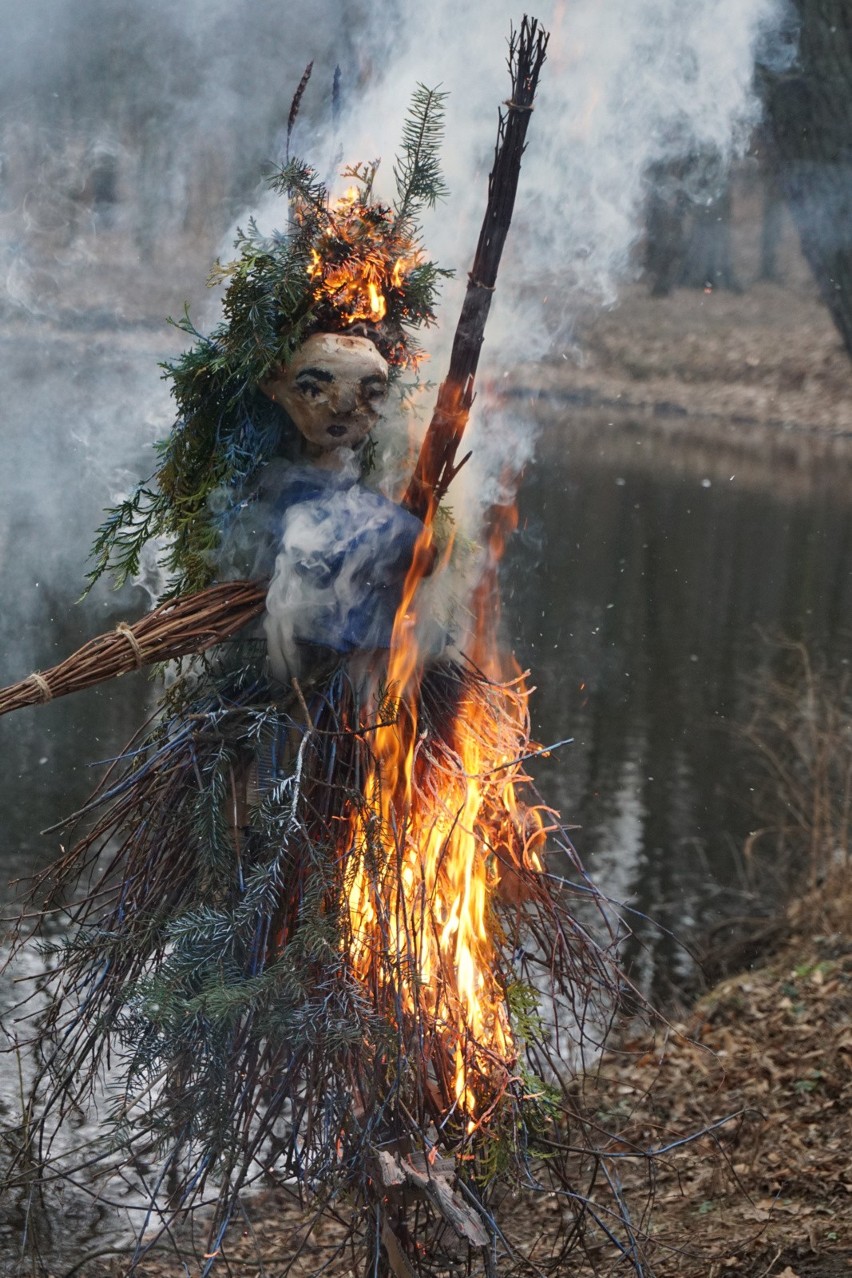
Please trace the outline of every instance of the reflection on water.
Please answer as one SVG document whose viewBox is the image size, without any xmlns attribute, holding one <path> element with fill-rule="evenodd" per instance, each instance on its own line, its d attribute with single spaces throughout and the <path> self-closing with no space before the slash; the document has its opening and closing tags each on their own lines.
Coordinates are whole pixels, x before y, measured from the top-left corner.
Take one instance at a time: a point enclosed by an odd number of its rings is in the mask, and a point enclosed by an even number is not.
<svg viewBox="0 0 852 1278">
<path fill-rule="evenodd" d="M 572 735 L 575 742 L 536 768 L 540 785 L 568 821 L 581 826 L 574 839 L 587 865 L 610 894 L 639 912 L 630 918 L 643 944 L 629 943 L 626 954 L 647 981 L 652 972 L 678 980 L 689 966 L 686 954 L 667 932 L 711 923 L 727 908 L 738 880 L 740 850 L 755 818 L 750 806 L 749 761 L 735 728 L 747 718 L 754 687 L 777 659 L 768 635 L 806 639 L 814 653 L 837 663 L 848 659 L 852 618 L 852 489 L 837 462 L 821 476 L 766 475 L 762 486 L 740 484 L 722 457 L 709 473 L 676 474 L 670 443 L 660 452 L 648 438 L 632 433 L 633 458 L 620 444 L 611 450 L 589 431 L 577 442 L 569 419 L 546 414 L 537 460 L 525 476 L 521 491 L 521 534 L 512 546 L 506 575 L 507 619 L 520 661 L 534 672 L 534 731 L 544 743 Z M 643 914 L 656 918 L 663 928 L 642 926 Z"/>
</svg>

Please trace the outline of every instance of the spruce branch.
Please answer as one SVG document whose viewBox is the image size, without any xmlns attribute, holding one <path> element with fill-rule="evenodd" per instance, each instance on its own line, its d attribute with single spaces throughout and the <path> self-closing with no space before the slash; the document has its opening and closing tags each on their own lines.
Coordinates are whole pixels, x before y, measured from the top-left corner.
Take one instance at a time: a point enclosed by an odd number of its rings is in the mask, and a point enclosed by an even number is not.
<svg viewBox="0 0 852 1278">
<path fill-rule="evenodd" d="M 394 205 L 397 223 L 401 225 L 411 221 L 423 206 L 433 207 L 438 200 L 446 198 L 448 191 L 440 166 L 440 152 L 444 135 L 445 103 L 449 94 L 419 83 L 413 95 L 403 129 L 400 154 L 393 168 L 396 187 L 396 198 Z"/>
</svg>

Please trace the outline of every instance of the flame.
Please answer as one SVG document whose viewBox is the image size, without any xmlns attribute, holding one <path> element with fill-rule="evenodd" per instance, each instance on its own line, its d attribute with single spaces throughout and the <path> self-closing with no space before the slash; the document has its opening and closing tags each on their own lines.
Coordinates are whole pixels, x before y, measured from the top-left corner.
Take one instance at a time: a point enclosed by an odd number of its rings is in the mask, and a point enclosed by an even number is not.
<svg viewBox="0 0 852 1278">
<path fill-rule="evenodd" d="M 406 275 L 413 269 L 421 264 L 423 259 L 422 252 L 415 252 L 400 257 L 394 262 L 390 279 L 391 287 L 398 289 L 403 286 Z"/>
<path fill-rule="evenodd" d="M 422 263 L 423 255 L 413 242 L 401 238 L 397 232 L 391 233 L 391 212 L 378 206 L 365 204 L 359 187 L 352 186 L 336 201 L 330 211 L 331 231 L 322 237 L 317 248 L 313 248 L 307 271 L 310 279 L 315 282 L 317 298 L 331 303 L 342 326 L 347 327 L 359 322 L 379 323 L 386 317 L 388 310 L 388 292 L 403 290 L 408 273 Z M 412 355 L 409 362 L 417 363 Z"/>
<path fill-rule="evenodd" d="M 370 302 L 371 317 L 374 321 L 378 322 L 383 319 L 387 311 L 387 306 L 385 297 L 378 289 L 373 281 L 368 281 L 367 285 Z"/>
<path fill-rule="evenodd" d="M 353 808 L 345 853 L 349 867 L 346 896 L 350 927 L 350 963 L 359 982 L 389 1008 L 419 1046 L 444 1111 L 454 1108 L 466 1116 L 470 1131 L 489 1097 L 508 1084 L 515 1053 L 500 973 L 500 943 L 504 939 L 497 906 L 520 899 L 519 874 L 542 871 L 540 848 L 545 833 L 539 812 L 525 807 L 516 794 L 528 741 L 525 686 L 520 676 L 503 683 L 471 680 L 463 684 L 450 726 L 437 734 L 423 720 L 420 696 L 424 665 L 417 638 L 418 587 L 434 561 L 431 518 L 418 543 L 394 626 L 386 677 L 394 701 L 371 730 L 373 763 L 364 783 L 362 801 Z M 478 627 L 472 650 L 481 659 L 492 642 L 490 596 L 496 588 L 494 570 L 506 531 L 505 519 L 492 532 L 489 566 L 474 599 Z M 491 651 L 488 663 L 497 670 L 497 651 Z"/>
</svg>

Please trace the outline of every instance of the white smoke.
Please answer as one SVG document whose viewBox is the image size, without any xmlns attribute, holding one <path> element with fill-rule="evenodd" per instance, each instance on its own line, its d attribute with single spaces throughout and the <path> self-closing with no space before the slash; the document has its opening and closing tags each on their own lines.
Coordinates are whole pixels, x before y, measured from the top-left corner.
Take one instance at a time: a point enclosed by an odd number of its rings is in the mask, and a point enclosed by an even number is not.
<svg viewBox="0 0 852 1278">
<path fill-rule="evenodd" d="M 486 345 L 488 367 L 541 354 L 569 329 L 583 300 L 612 304 L 641 230 L 642 210 L 653 166 L 696 153 L 710 153 L 725 163 L 743 149 L 761 113 L 753 81 L 757 46 L 764 61 L 772 54 L 781 0 L 571 0 L 548 0 L 537 13 L 551 37 L 524 161 L 514 224 L 501 273 Z M 386 48 L 384 63 L 349 115 L 342 130 L 347 158 L 384 157 L 386 184 L 407 101 L 417 81 L 449 91 L 444 159 L 451 197 L 426 218 L 426 243 L 431 254 L 458 272 L 457 296 L 474 251 L 494 143 L 497 107 L 508 95 L 507 36 L 519 9 L 505 0 L 472 0 L 462 10 L 450 0 L 437 0 L 429 8 L 409 6 L 392 25 L 377 11 L 363 42 Z M 456 310 L 451 289 L 442 316 L 445 330 Z"/>
<path fill-rule="evenodd" d="M 517 363 L 568 346 L 577 319 L 584 307 L 613 305 L 641 233 L 643 207 L 655 168 L 687 157 L 706 156 L 719 182 L 732 158 L 743 150 L 761 113 L 754 83 L 755 54 L 771 57 L 782 14 L 779 0 L 573 0 L 549 0 L 537 14 L 552 35 L 529 133 L 515 214 L 489 322 L 480 373 L 480 394 L 466 442 L 474 457 L 453 485 L 449 499 L 465 540 L 479 537 L 483 513 L 493 502 L 511 500 L 511 485 L 531 455 L 533 432 L 528 424 L 495 408 L 486 388 Z M 505 61 L 510 23 L 520 15 L 506 0 L 471 0 L 462 13 L 452 0 L 438 0 L 427 8 L 401 5 L 395 22 L 378 8 L 359 42 L 374 53 L 372 78 L 344 119 L 341 131 L 346 162 L 384 158 L 377 188 L 387 199 L 392 193 L 391 168 L 407 103 L 418 81 L 448 91 L 444 168 L 451 193 L 449 199 L 424 215 L 424 240 L 430 255 L 456 272 L 456 280 L 444 290 L 440 329 L 431 339 L 431 376 L 440 379 L 479 229 L 496 132 L 497 109 L 510 90 Z M 340 139 L 315 137 L 319 171 L 326 171 Z M 450 589 L 463 596 L 464 586 L 458 581 Z M 787 42 L 777 56 L 790 56 Z"/>
<path fill-rule="evenodd" d="M 308 466 L 292 468 L 282 492 L 284 506 L 278 517 L 280 539 L 272 580 L 267 594 L 265 629 L 273 674 L 283 681 L 299 674 L 304 645 L 320 645 L 345 653 L 388 647 L 406 575 L 421 528 L 420 522 L 393 502 L 357 482 L 357 465 L 347 471 L 330 471 Z"/>
<path fill-rule="evenodd" d="M 150 359 L 150 388 L 105 375 L 113 328 L 146 315 L 135 299 L 155 268 L 133 264 L 151 230 L 161 270 L 197 239 L 196 224 L 216 234 L 238 207 L 243 224 L 253 210 L 236 202 L 239 174 L 279 155 L 290 97 L 309 58 L 317 59 L 292 146 L 327 175 L 343 162 L 383 157 L 377 193 L 392 195 L 391 169 L 408 101 L 418 81 L 449 92 L 444 163 L 451 197 L 424 218 L 428 253 L 458 274 L 444 292 L 439 331 L 426 335 L 433 356 L 428 375 L 439 380 L 479 229 L 496 131 L 497 108 L 508 92 L 506 36 L 521 12 L 506 0 L 472 0 L 462 9 L 446 0 L 415 6 L 402 0 L 369 6 L 362 0 L 342 10 L 330 0 L 309 0 L 283 20 L 279 4 L 195 0 L 179 9 L 158 0 L 141 7 L 128 0 L 40 0 L 29 13 L 0 0 L 10 39 L 2 54 L 4 122 L 0 135 L 0 266 L 8 285 L 0 309 L 10 328 L 29 310 L 41 323 L 5 354 L 8 464 L 0 543 L 28 521 L 17 513 L 22 468 L 27 470 L 28 502 L 48 535 L 70 599 L 79 592 L 87 544 L 102 508 L 154 464 L 139 459 L 153 434 L 165 434 L 169 410 L 154 362 L 170 352 L 165 342 Z M 547 0 L 537 15 L 552 34 L 522 172 L 518 201 L 485 341 L 477 401 L 467 441 L 475 456 L 451 488 L 450 502 L 467 538 L 478 536 L 479 515 L 529 455 L 531 431 L 518 416 L 506 422 L 489 408 L 488 386 L 519 361 L 565 347 L 583 305 L 611 303 L 630 263 L 653 166 L 695 151 L 712 151 L 720 164 L 741 149 L 759 113 L 752 82 L 755 51 L 767 62 L 789 59 L 789 24 L 782 37 L 783 0 Z M 99 211 L 87 165 L 107 135 L 117 164 L 115 223 Z M 66 372 L 57 368 L 55 346 L 83 317 L 102 343 L 80 341 L 68 355 L 79 396 L 69 406 Z M 13 565 L 22 585 L 40 578 L 46 553 L 35 536 L 17 540 Z M 341 62 L 343 112 L 331 129 L 331 74 Z M 25 390 L 17 390 L 19 353 L 26 345 L 37 368 Z M 58 428 L 63 446 L 82 439 L 61 480 L 54 439 Z M 127 273 L 96 272 L 91 263 L 114 251 Z M 180 314 L 184 284 L 173 286 L 164 309 Z M 120 18 L 126 26 L 119 56 L 109 26 Z M 29 450 L 49 458 L 49 465 L 27 464 Z M 391 439 L 382 456 L 401 455 Z M 279 200 L 271 218 L 284 221 Z"/>
</svg>

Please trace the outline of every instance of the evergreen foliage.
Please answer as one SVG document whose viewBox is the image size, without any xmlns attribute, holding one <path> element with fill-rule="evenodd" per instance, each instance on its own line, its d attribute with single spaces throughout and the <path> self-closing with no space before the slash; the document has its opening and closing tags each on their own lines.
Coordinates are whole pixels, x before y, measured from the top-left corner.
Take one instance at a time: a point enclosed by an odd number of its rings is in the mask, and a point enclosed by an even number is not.
<svg viewBox="0 0 852 1278">
<path fill-rule="evenodd" d="M 443 137 L 443 104 L 447 95 L 421 84 L 414 93 L 410 111 L 403 128 L 401 152 L 393 169 L 397 192 L 394 207 L 397 222 L 415 233 L 417 212 L 424 204 L 432 208 L 438 199 L 447 197 L 448 191 L 443 179 L 440 163 L 440 149 Z"/>
</svg>

